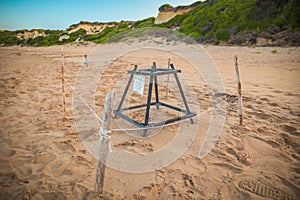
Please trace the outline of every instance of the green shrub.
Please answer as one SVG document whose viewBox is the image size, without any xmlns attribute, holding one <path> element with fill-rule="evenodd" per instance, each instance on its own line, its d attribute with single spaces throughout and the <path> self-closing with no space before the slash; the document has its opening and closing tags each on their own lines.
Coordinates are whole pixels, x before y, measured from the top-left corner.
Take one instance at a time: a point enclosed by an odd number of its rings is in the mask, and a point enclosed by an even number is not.
<svg viewBox="0 0 300 200">
<path fill-rule="evenodd" d="M 290 26 L 294 29 L 299 28 L 300 26 L 300 5 L 299 0 L 290 0 L 283 6 L 283 10 L 282 12 L 285 17 L 286 17 L 289 22 Z"/>
<path fill-rule="evenodd" d="M 153 27 L 154 25 L 155 18 L 153 17 L 149 17 L 151 18 L 145 18 L 147 19 L 137 21 L 134 23 L 134 27 L 138 28 Z"/>
<path fill-rule="evenodd" d="M 161 6 L 160 5 L 159 10 L 160 12 L 167 11 L 173 11 L 174 9 L 174 7 L 169 4 L 165 4 Z"/>
<path fill-rule="evenodd" d="M 118 24 L 118 28 L 122 29 L 123 28 L 128 28 L 129 26 L 129 22 L 127 21 L 121 21 L 119 25 Z"/>
<path fill-rule="evenodd" d="M 65 44 L 66 43 L 74 42 L 75 41 L 79 38 L 81 39 L 86 38 L 86 30 L 84 29 L 80 29 L 76 31 L 69 34 L 69 38 L 68 39 L 64 39 L 61 43 Z M 63 32 L 59 35 L 57 35 L 55 36 L 59 36 L 57 38 L 59 39 L 59 37 L 60 36 L 64 33 Z"/>
<path fill-rule="evenodd" d="M 229 31 L 226 29 L 220 29 L 222 30 L 218 30 L 216 33 L 216 39 L 220 41 L 228 41 L 228 40 L 230 36 Z"/>
<path fill-rule="evenodd" d="M 60 30 L 45 30 L 45 34 L 46 33 L 48 34 L 45 36 L 39 36 L 34 38 L 30 38 L 25 41 L 24 44 L 31 46 L 44 46 L 59 45 L 63 43 L 60 41 L 59 40 L 60 35 L 64 32 Z"/>
<path fill-rule="evenodd" d="M 277 53 L 277 49 L 272 49 L 271 52 L 272 53 L 274 54 Z"/>
<path fill-rule="evenodd" d="M 74 32 L 70 33 L 70 37 L 76 37 L 77 38 L 82 36 L 86 34 L 86 30 L 81 28 L 81 29 L 78 30 Z"/>
<path fill-rule="evenodd" d="M 86 36 L 86 40 L 95 42 L 96 43 L 102 43 L 108 40 L 115 35 L 129 30 L 130 29 L 128 25 L 126 27 L 124 24 L 114 27 L 106 27 L 103 31 L 98 34 L 94 35 L 88 35 Z"/>
<path fill-rule="evenodd" d="M 19 43 L 21 41 L 15 36 L 15 32 L 7 31 L 0 31 L 0 43 L 4 43 L 6 45 L 15 45 Z"/>
<path fill-rule="evenodd" d="M 285 0 L 284 2 L 279 0 L 275 1 L 269 0 L 220 0 L 216 1 L 206 1 L 196 6 L 191 12 L 182 15 L 178 15 L 166 23 L 158 25 L 162 27 L 171 28 L 180 26 L 179 32 L 195 37 L 214 35 L 221 29 L 225 29 L 229 30 L 233 27 L 238 27 L 237 32 L 236 33 L 250 30 L 254 30 L 258 32 L 266 31 L 270 27 L 275 25 L 282 30 L 286 30 L 289 26 L 295 29 L 300 27 L 300 6 L 299 0 Z M 214 26 L 207 32 L 203 32 L 200 30 L 208 24 L 212 24 Z"/>
<path fill-rule="evenodd" d="M 280 28 L 283 28 L 287 23 L 288 25 L 288 22 L 286 18 L 282 15 L 279 15 L 274 21 L 273 23 Z"/>
</svg>

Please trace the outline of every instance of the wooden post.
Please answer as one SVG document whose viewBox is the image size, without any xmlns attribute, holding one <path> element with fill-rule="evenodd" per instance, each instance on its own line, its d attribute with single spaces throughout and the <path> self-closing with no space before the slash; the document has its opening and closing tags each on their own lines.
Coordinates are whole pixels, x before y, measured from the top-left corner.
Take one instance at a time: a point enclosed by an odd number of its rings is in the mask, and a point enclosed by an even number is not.
<svg viewBox="0 0 300 200">
<path fill-rule="evenodd" d="M 62 82 L 62 91 L 63 107 L 63 119 L 66 119 L 66 112 L 65 97 L 65 87 L 64 72 L 64 55 L 62 52 L 61 57 L 61 66 Z"/>
<path fill-rule="evenodd" d="M 169 74 L 167 75 L 167 79 L 166 92 L 166 97 L 168 97 L 169 89 Z M 170 67 L 171 57 L 170 59 L 169 57 L 168 62 L 168 70 Z"/>
<path fill-rule="evenodd" d="M 235 63 L 235 67 L 237 80 L 238 88 L 238 98 L 239 114 L 239 124 L 242 125 L 243 125 L 243 110 L 242 99 L 241 84 L 240 76 L 239 72 L 238 63 L 238 57 L 236 56 L 234 57 Z"/>
<path fill-rule="evenodd" d="M 105 107 L 104 105 L 103 121 L 100 133 L 99 145 L 99 155 L 97 163 L 96 174 L 96 180 L 94 190 L 96 192 L 103 193 L 104 180 L 105 176 L 105 171 L 106 165 L 105 165 L 109 148 L 109 144 L 110 140 L 108 136 L 106 136 L 107 133 L 110 128 L 113 109 L 114 92 L 108 92 L 106 96 Z"/>
</svg>

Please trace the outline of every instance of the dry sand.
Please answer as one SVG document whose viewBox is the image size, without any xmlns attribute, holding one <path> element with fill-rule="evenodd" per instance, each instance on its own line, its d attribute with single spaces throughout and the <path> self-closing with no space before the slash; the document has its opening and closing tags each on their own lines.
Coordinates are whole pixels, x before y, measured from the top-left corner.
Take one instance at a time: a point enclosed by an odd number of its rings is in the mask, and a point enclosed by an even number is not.
<svg viewBox="0 0 300 200">
<path fill-rule="evenodd" d="M 220 138 L 211 152 L 203 158 L 198 157 L 199 146 L 208 127 L 210 117 L 209 112 L 200 118 L 201 123 L 196 137 L 189 149 L 173 164 L 153 172 L 133 174 L 107 168 L 105 177 L 104 194 L 100 195 L 94 192 L 96 160 L 87 150 L 82 143 L 74 124 L 72 109 L 72 91 L 68 87 L 66 94 L 67 120 L 62 119 L 61 83 L 59 54 L 64 51 L 66 58 L 66 74 L 76 74 L 82 63 L 84 54 L 89 54 L 96 45 L 90 44 L 84 46 L 73 45 L 46 47 L 0 47 L 0 92 L 1 96 L 0 113 L 0 199 L 96 199 L 102 197 L 106 199 L 258 199 L 298 199 L 300 195 L 300 139 L 300 103 L 300 49 L 295 47 L 286 48 L 274 47 L 253 48 L 239 47 L 203 46 L 215 63 L 222 77 L 227 94 L 227 108 L 226 121 Z M 105 93 L 135 64 L 142 64 L 141 60 L 152 63 L 153 59 L 163 64 L 170 55 L 152 50 L 143 50 L 124 55 L 115 60 L 103 73 L 102 83 L 97 87 L 95 99 L 97 113 L 101 116 Z M 113 147 L 139 154 L 155 151 L 173 138 L 177 124 L 164 129 L 158 134 L 148 139 L 124 137 L 121 133 L 112 133 Z M 194 69 L 185 65 L 185 61 L 173 55 L 172 60 L 189 80 L 201 109 L 206 110 L 212 106 L 205 97 L 206 92 L 205 85 L 199 80 L 193 79 Z M 239 126 L 238 122 L 235 72 L 233 62 L 233 55 L 238 55 L 242 80 L 244 111 L 244 126 Z M 75 77 L 67 77 L 72 85 L 75 81 Z M 132 117 L 140 118 L 139 113 L 131 113 Z M 132 103 L 137 103 L 139 99 L 131 98 Z M 175 98 L 171 96 L 168 101 L 172 102 Z M 166 92 L 163 87 L 161 92 Z"/>
</svg>

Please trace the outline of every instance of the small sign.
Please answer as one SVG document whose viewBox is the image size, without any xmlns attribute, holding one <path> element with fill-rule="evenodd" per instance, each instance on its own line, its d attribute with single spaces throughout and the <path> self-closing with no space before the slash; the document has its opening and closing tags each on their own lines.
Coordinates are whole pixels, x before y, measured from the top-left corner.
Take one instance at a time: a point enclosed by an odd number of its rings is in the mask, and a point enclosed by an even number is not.
<svg viewBox="0 0 300 200">
<path fill-rule="evenodd" d="M 144 76 L 135 75 L 134 77 L 133 90 L 138 93 L 142 95 L 143 95 L 144 90 L 145 78 Z"/>
</svg>

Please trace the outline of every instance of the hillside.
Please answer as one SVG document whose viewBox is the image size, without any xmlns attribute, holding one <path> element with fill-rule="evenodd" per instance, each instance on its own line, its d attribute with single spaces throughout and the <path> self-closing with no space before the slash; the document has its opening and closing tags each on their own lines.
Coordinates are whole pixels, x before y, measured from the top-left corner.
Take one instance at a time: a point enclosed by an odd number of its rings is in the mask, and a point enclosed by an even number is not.
<svg viewBox="0 0 300 200">
<path fill-rule="evenodd" d="M 276 45 L 280 46 L 287 45 L 300 45 L 300 0 L 208 0 L 204 2 L 195 2 L 193 5 L 173 7 L 168 4 L 162 5 L 159 9 L 159 13 L 156 18 L 152 17 L 134 22 L 126 21 L 106 23 L 96 22 L 87 22 L 83 21 L 78 24 L 71 25 L 67 30 L 43 30 L 39 29 L 28 31 L 29 30 L 13 31 L 0 31 L 0 45 L 24 45 L 45 46 L 69 43 L 71 42 L 88 41 L 99 43 L 111 41 L 111 38 L 122 32 L 135 31 L 139 28 L 158 27 L 168 28 L 173 30 L 177 30 L 182 33 L 191 37 L 200 43 L 246 45 L 269 46 Z"/>
<path fill-rule="evenodd" d="M 300 9 L 300 1 L 296 0 L 210 0 L 196 6 L 191 12 L 177 16 L 168 22 L 163 24 L 164 27 L 171 28 L 176 28 L 180 32 L 190 36 L 199 42 L 217 43 L 215 42 L 225 41 L 229 43 L 240 44 L 245 44 L 250 43 L 254 44 L 258 42 L 267 45 L 282 45 L 286 44 L 293 45 L 299 45 Z"/>
</svg>

